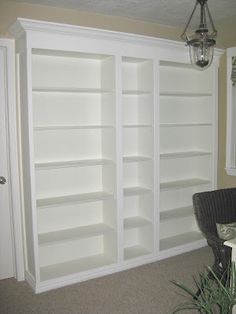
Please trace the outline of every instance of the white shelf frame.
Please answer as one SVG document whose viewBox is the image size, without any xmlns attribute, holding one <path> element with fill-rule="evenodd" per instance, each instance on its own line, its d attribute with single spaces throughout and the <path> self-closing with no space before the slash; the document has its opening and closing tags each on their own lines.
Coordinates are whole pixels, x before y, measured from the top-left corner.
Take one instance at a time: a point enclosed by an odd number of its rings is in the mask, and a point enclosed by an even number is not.
<svg viewBox="0 0 236 314">
<path fill-rule="evenodd" d="M 180 158 L 201 158 L 205 156 L 210 158 L 212 166 L 210 178 L 188 178 L 188 174 L 186 174 L 186 179 L 177 179 L 172 181 L 160 182 L 161 197 L 170 193 L 184 193 L 188 193 L 190 187 L 193 191 L 202 190 L 205 185 L 207 189 L 214 189 L 216 186 L 216 177 L 217 167 L 216 169 L 217 161 L 216 157 L 217 155 L 217 102 L 218 100 L 215 92 L 217 89 L 218 80 L 216 74 L 216 68 L 214 68 L 211 74 L 213 78 L 211 90 L 206 92 L 202 92 L 182 91 L 182 87 L 178 85 L 173 87 L 173 90 L 163 87 L 159 94 L 160 104 L 161 106 L 162 99 L 165 104 L 168 99 L 176 98 L 183 99 L 186 104 L 188 98 L 203 98 L 209 100 L 211 107 L 211 120 L 206 121 L 201 119 L 196 122 L 188 122 L 187 119 L 180 122 L 176 122 L 171 119 L 171 122 L 166 121 L 162 122 L 160 118 L 160 128 L 186 128 L 186 133 L 189 128 L 201 128 L 207 127 L 210 132 L 210 135 L 212 139 L 212 146 L 210 150 L 194 150 L 196 149 L 185 151 L 166 151 L 160 152 L 160 161 L 171 159 L 171 162 Z M 160 245 L 159 252 L 161 256 L 170 256 L 171 252 L 177 252 L 182 251 L 184 247 L 189 247 L 191 243 L 199 247 L 204 243 L 200 232 L 194 230 L 189 232 L 184 232 L 184 225 L 183 228 L 183 233 L 168 237 L 160 238 Z M 182 207 L 170 209 L 168 210 L 164 208 L 160 213 L 159 230 L 162 223 L 173 226 L 177 219 L 192 217 L 194 217 L 193 209 L 191 205 Z M 170 59 L 166 64 L 161 64 L 162 71 L 168 66 L 168 72 L 172 64 L 181 71 L 182 64 Z M 180 91 L 174 90 L 179 88 Z M 180 189 L 180 192 L 175 191 Z"/>
<path fill-rule="evenodd" d="M 163 221 L 176 219 L 191 216 L 195 215 L 194 214 L 193 206 L 191 205 L 189 206 L 187 206 L 173 209 L 162 211 L 160 213 L 160 221 L 163 222 Z"/>
<path fill-rule="evenodd" d="M 102 165 L 113 164 L 114 162 L 113 160 L 109 159 L 85 159 L 83 160 L 73 160 L 57 161 L 39 162 L 35 162 L 35 166 L 36 170 L 42 170 L 59 168 L 76 167 L 86 167 L 91 166 Z"/>
<path fill-rule="evenodd" d="M 32 92 L 39 93 L 78 93 L 97 94 L 101 94 L 110 93 L 114 93 L 114 91 L 113 90 L 109 90 L 93 88 L 81 88 L 57 87 L 33 87 L 32 90 Z"/>
<path fill-rule="evenodd" d="M 135 245 L 137 246 L 125 247 L 124 250 L 124 259 L 127 260 L 133 259 L 152 254 L 152 252 L 145 248 L 139 245 Z"/>
<path fill-rule="evenodd" d="M 100 268 L 115 263 L 115 260 L 109 257 L 105 254 L 98 254 L 100 255 L 96 255 L 90 256 L 76 260 L 73 260 L 68 262 L 62 263 L 46 266 L 40 268 L 40 276 L 41 282 L 47 281 L 52 279 L 56 279 L 59 277 L 69 276 L 70 275 L 86 271 L 93 269 Z"/>
<path fill-rule="evenodd" d="M 151 220 L 147 219 L 146 217 L 138 216 L 132 216 L 134 217 L 129 217 L 124 219 L 124 229 L 130 229 L 140 227 L 147 225 L 152 224 Z"/>
<path fill-rule="evenodd" d="M 194 178 L 190 179 L 181 180 L 162 182 L 160 185 L 161 192 L 162 191 L 166 190 L 177 189 L 186 188 L 191 186 L 206 185 L 210 185 L 211 183 L 211 181 L 209 180 L 197 178 Z"/>
<path fill-rule="evenodd" d="M 52 245 L 59 242 L 66 241 L 71 241 L 75 239 L 82 238 L 92 237 L 96 235 L 100 235 L 103 234 L 103 235 L 110 232 L 114 232 L 114 229 L 110 226 L 104 223 L 99 223 L 97 224 L 90 225 L 84 226 L 82 226 L 74 228 L 61 230 L 53 231 L 45 233 L 41 233 L 38 235 L 39 243 L 40 246 L 45 245 Z"/>
<path fill-rule="evenodd" d="M 161 122 L 160 127 L 199 127 L 212 126 L 212 123 L 162 123 Z"/>
<path fill-rule="evenodd" d="M 203 93 L 187 92 L 178 92 L 172 91 L 174 92 L 170 91 L 162 91 L 160 94 L 161 97 L 195 97 L 193 98 L 198 97 L 209 97 L 213 95 L 210 93 Z"/>
<path fill-rule="evenodd" d="M 56 206 L 62 204 L 79 203 L 88 202 L 92 202 L 102 200 L 112 199 L 114 197 L 113 194 L 108 193 L 101 191 L 97 191 L 99 192 L 94 192 L 77 194 L 60 196 L 44 198 L 37 199 L 36 203 L 38 209 L 43 207 Z"/>
<path fill-rule="evenodd" d="M 203 237 L 201 233 L 197 231 L 194 231 L 190 232 L 184 233 L 167 238 L 160 239 L 160 250 L 162 251 L 166 250 L 180 246 L 183 246 L 192 242 L 195 242 L 203 240 Z"/>
<path fill-rule="evenodd" d="M 36 131 L 42 131 L 59 130 L 64 130 L 81 129 L 114 129 L 114 126 L 110 125 L 46 125 L 44 126 L 35 126 L 34 129 Z"/>
<path fill-rule="evenodd" d="M 117 180 L 116 190 L 114 194 L 100 194 L 116 201 L 118 210 L 117 214 L 118 250 L 117 261 L 104 255 L 91 257 L 84 260 L 71 261 L 65 265 L 54 265 L 50 268 L 39 268 L 37 220 L 37 208 L 35 200 L 34 172 L 35 166 L 33 140 L 33 126 L 30 118 L 24 132 L 31 131 L 24 143 L 26 148 L 27 140 L 29 145 L 29 153 L 28 160 L 30 165 L 28 170 L 29 178 L 29 189 L 31 193 L 26 203 L 27 207 L 32 207 L 32 217 L 26 221 L 33 221 L 32 229 L 27 230 L 32 233 L 31 242 L 33 249 L 30 255 L 35 271 L 28 267 L 26 271 L 27 280 L 37 292 L 41 292 L 73 282 L 73 283 L 136 266 L 160 259 L 163 255 L 159 248 L 158 239 L 154 244 L 154 252 L 149 256 L 147 251 L 142 255 L 142 248 L 135 247 L 125 248 L 125 254 L 130 254 L 131 258 L 127 260 L 123 255 L 123 201 L 126 196 L 140 195 L 144 193 L 153 193 L 155 210 L 153 219 L 154 227 L 154 238 L 157 239 L 157 229 L 159 228 L 158 203 L 160 191 L 159 174 L 160 157 L 159 153 L 159 100 L 163 97 L 212 97 L 217 100 L 215 96 L 206 94 L 182 93 L 159 93 L 158 84 L 159 75 L 158 70 L 160 60 L 183 62 L 188 62 L 188 52 L 186 47 L 181 43 L 130 34 L 125 34 L 58 24 L 19 19 L 13 27 L 12 31 L 17 39 L 17 52 L 21 54 L 22 50 L 25 54 L 25 67 L 28 72 L 23 74 L 23 87 L 25 94 L 20 92 L 22 98 L 28 105 L 23 114 L 26 117 L 32 117 L 32 111 L 30 107 L 32 100 L 32 93 L 60 93 L 57 88 L 51 87 L 46 90 L 42 87 L 36 87 L 32 88 L 29 76 L 31 72 L 31 57 L 32 49 L 43 49 L 58 51 L 89 53 L 94 52 L 98 55 L 114 56 L 115 60 L 116 84 L 115 90 L 88 89 L 71 89 L 65 88 L 61 89 L 61 93 L 114 93 L 116 105 L 115 110 L 117 119 L 114 123 L 117 159 L 115 164 Z M 139 156 L 138 160 L 130 156 L 123 156 L 122 151 L 122 108 L 119 108 L 123 97 L 134 97 L 153 94 L 154 102 L 154 112 L 155 120 L 153 127 L 155 145 L 153 158 L 148 162 L 152 162 L 155 175 L 153 191 L 144 187 L 126 187 L 123 191 L 122 178 L 123 162 L 147 162 Z M 128 61 L 132 58 L 153 60 L 154 74 L 154 88 L 153 92 L 148 91 L 122 90 L 120 68 L 124 51 L 124 44 L 126 57 Z M 89 198 L 81 195 L 75 196 L 75 202 L 93 201 L 101 198 L 91 194 Z M 195 241 L 191 244 L 181 246 L 179 253 L 184 252 L 187 248 L 193 249 L 198 241 Z M 221 51 L 216 50 L 216 57 L 213 65 L 217 68 Z M 216 168 L 215 156 L 216 146 L 212 150 L 213 167 Z M 176 254 L 175 248 L 168 255 Z M 95 45 L 100 39 L 103 45 Z M 65 41 L 60 40 L 62 32 Z M 49 203 L 53 202 L 53 198 L 49 198 Z M 215 122 L 212 127 L 215 131 Z M 140 258 L 136 261 L 135 255 Z M 44 207 L 55 205 L 48 204 Z M 51 271 L 52 277 L 48 276 Z"/>
<path fill-rule="evenodd" d="M 186 158 L 202 156 L 211 156 L 212 154 L 211 152 L 203 151 L 195 150 L 197 151 L 185 151 L 177 152 L 161 153 L 160 156 L 161 159 L 165 159 Z"/>
</svg>

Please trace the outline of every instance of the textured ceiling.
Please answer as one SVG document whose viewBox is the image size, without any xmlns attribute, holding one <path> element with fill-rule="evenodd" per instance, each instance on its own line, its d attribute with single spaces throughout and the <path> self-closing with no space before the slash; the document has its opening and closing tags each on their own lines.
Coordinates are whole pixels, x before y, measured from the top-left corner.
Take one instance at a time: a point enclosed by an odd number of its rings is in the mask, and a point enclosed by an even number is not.
<svg viewBox="0 0 236 314">
<path fill-rule="evenodd" d="M 165 25 L 176 26 L 182 27 L 186 22 L 194 6 L 195 0 L 13 0 L 18 2 L 31 3 L 71 9 L 76 9 L 86 11 L 99 13 L 116 16 L 125 17 L 146 21 L 154 22 Z M 231 20 L 231 21 L 236 20 L 236 0 L 208 0 L 208 4 L 216 26 Z"/>
</svg>

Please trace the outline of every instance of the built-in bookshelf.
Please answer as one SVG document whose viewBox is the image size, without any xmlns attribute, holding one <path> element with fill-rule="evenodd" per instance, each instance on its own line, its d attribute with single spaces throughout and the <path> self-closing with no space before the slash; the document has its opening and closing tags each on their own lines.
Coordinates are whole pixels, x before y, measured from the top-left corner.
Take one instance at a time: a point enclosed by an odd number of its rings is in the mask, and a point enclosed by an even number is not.
<svg viewBox="0 0 236 314">
<path fill-rule="evenodd" d="M 213 127 L 213 114 L 214 110 L 213 99 L 213 93 L 212 68 L 205 71 L 197 71 L 185 64 L 170 62 L 160 62 L 160 164 L 160 250 L 164 251 L 196 242 L 202 239 L 195 220 L 192 204 L 192 195 L 196 192 L 204 190 L 208 190 L 214 187 L 213 162 L 213 138 L 214 134 Z"/>
<path fill-rule="evenodd" d="M 16 36 L 18 90 L 21 120 L 19 132 L 20 136 L 24 209 L 24 224 L 26 267 L 26 279 L 37 293 L 134 267 L 201 247 L 205 244 L 196 224 L 192 204 L 192 195 L 197 192 L 215 188 L 216 158 L 216 138 L 217 76 L 218 56 L 212 67 L 205 71 L 196 71 L 189 66 L 185 47 L 179 43 L 159 39 L 66 25 L 19 19 L 11 30 Z"/>
<path fill-rule="evenodd" d="M 117 237 L 116 204 L 114 200 L 116 188 L 115 167 L 116 160 L 115 151 L 115 86 L 114 57 L 106 55 L 61 52 L 35 49 L 32 55 L 32 93 L 34 148 L 36 199 L 38 222 L 38 240 L 39 250 L 40 280 L 46 280 L 64 274 L 69 274 L 83 270 L 99 267 L 116 262 L 117 254 Z"/>
<path fill-rule="evenodd" d="M 154 137 L 153 130 L 154 125 L 153 112 L 153 64 L 152 60 L 141 59 L 128 57 L 122 57 L 122 92 L 123 126 L 123 176 L 124 198 L 124 260 L 141 257 L 154 252 L 154 227 L 153 220 L 154 205 L 153 201 L 154 185 L 153 163 L 154 159 L 153 150 L 153 141 Z"/>
</svg>

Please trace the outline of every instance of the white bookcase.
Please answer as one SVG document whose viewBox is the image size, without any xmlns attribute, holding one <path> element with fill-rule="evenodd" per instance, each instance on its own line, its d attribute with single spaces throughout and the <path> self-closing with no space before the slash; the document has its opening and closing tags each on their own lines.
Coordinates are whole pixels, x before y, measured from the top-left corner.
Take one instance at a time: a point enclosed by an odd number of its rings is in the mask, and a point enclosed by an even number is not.
<svg viewBox="0 0 236 314">
<path fill-rule="evenodd" d="M 36 206 L 37 210 L 40 280 L 46 280 L 113 263 L 117 260 L 117 230 L 115 193 L 116 189 L 115 166 L 116 161 L 115 146 L 115 92 L 114 57 L 105 55 L 78 53 L 71 53 L 33 49 L 32 54 L 32 96 L 35 175 Z"/>
<path fill-rule="evenodd" d="M 213 75 L 214 67 L 204 71 L 196 71 L 186 64 L 173 62 L 160 62 L 160 179 L 160 250 L 167 250 L 193 242 L 201 240 L 202 238 L 197 226 L 193 212 L 192 201 L 192 196 L 194 193 L 214 188 L 215 184 L 215 148 L 214 144 L 215 128 L 215 114 L 214 97 L 215 83 L 213 79 Z"/>
<path fill-rule="evenodd" d="M 123 159 L 124 163 L 123 168 L 124 206 L 124 259 L 126 260 L 149 254 L 154 252 L 154 226 L 153 222 L 154 212 L 154 205 L 153 196 L 154 192 L 153 143 L 154 136 L 153 131 L 154 121 L 153 116 L 154 108 L 153 90 L 154 86 L 153 77 L 153 64 L 152 60 L 141 59 L 129 57 L 122 57 L 122 94 L 123 116 Z"/>
<path fill-rule="evenodd" d="M 198 191 L 213 189 L 216 185 L 217 119 L 217 70 L 220 51 L 217 51 L 214 64 L 209 70 L 201 72 L 192 69 L 188 64 L 188 50 L 180 43 L 147 37 L 23 19 L 19 19 L 10 30 L 16 38 L 17 65 L 21 122 L 21 139 L 26 261 L 26 279 L 37 293 L 137 266 L 201 247 L 205 244 L 196 226 L 192 205 L 192 194 Z"/>
</svg>

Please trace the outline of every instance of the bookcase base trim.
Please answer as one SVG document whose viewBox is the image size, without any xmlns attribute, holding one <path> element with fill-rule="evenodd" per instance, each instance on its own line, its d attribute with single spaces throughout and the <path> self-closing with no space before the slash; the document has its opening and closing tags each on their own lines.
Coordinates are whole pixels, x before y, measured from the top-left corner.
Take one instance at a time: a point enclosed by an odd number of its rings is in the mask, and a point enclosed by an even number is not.
<svg viewBox="0 0 236 314">
<path fill-rule="evenodd" d="M 36 292 L 37 288 L 36 282 L 33 275 L 28 271 L 26 269 L 25 274 L 25 279 L 31 288 Z"/>
<path fill-rule="evenodd" d="M 236 176 L 236 168 L 231 168 L 233 167 L 229 168 L 225 168 L 226 171 L 228 175 L 235 176 Z"/>
<path fill-rule="evenodd" d="M 162 252 L 155 256 L 149 254 L 148 257 L 141 256 L 140 258 L 136 258 L 133 260 L 125 261 L 121 264 L 114 264 L 109 266 L 105 266 L 96 270 L 92 269 L 92 270 L 61 277 L 56 279 L 49 280 L 35 284 L 35 282 L 31 275 L 27 276 L 26 280 L 36 293 L 42 293 L 50 290 L 59 288 L 70 285 L 105 276 L 109 275 L 144 265 L 159 261 L 163 259 L 171 257 L 198 249 L 206 246 L 206 240 L 201 240 L 196 242 L 180 246 L 174 249 L 170 249 Z"/>
</svg>

